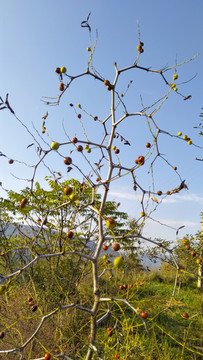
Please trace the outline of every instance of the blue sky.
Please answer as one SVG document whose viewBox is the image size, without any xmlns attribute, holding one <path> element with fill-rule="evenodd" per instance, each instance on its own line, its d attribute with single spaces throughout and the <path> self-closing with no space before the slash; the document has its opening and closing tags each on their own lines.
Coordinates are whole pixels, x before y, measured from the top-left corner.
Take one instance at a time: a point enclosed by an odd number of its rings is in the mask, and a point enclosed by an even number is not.
<svg viewBox="0 0 203 360">
<path fill-rule="evenodd" d="M 203 5 L 202 0 L 184 1 L 143 0 L 142 2 L 134 0 L 119 1 L 75 0 L 12 1 L 2 0 L 0 16 L 1 51 L 0 70 L 0 94 L 3 99 L 8 92 L 10 103 L 19 119 L 32 131 L 46 150 L 51 143 L 51 139 L 61 142 L 68 141 L 63 129 L 63 124 L 71 139 L 74 135 L 83 140 L 84 135 L 79 122 L 69 103 L 81 103 L 86 110 L 104 120 L 110 111 L 110 95 L 102 85 L 91 79 L 84 78 L 74 82 L 69 92 L 65 93 L 60 106 L 47 108 L 41 100 L 46 96 L 54 97 L 59 94 L 59 83 L 54 67 L 66 65 L 68 74 L 75 75 L 86 70 L 89 54 L 86 49 L 89 45 L 88 30 L 79 26 L 91 10 L 90 22 L 92 29 L 92 38 L 94 43 L 96 30 L 98 30 L 98 40 L 94 58 L 94 66 L 102 76 L 113 81 L 115 74 L 113 63 L 117 62 L 119 68 L 132 65 L 137 58 L 138 32 L 138 23 L 141 31 L 141 39 L 144 43 L 144 50 L 138 65 L 158 69 L 188 60 L 198 53 L 198 58 L 176 69 L 179 76 L 177 83 L 187 82 L 177 87 L 183 95 L 191 94 L 192 98 L 186 101 L 174 91 L 155 117 L 159 127 L 176 135 L 179 131 L 190 136 L 195 144 L 202 146 L 202 139 L 194 128 L 199 122 L 199 115 L 203 106 L 202 91 L 203 78 L 202 63 L 203 46 L 202 39 L 203 28 L 202 21 Z M 195 233 L 200 227 L 200 214 L 203 204 L 202 175 L 202 162 L 196 161 L 195 157 L 202 157 L 202 150 L 177 139 L 161 135 L 160 140 L 160 151 L 170 163 L 177 167 L 182 179 L 186 179 L 189 190 L 164 199 L 162 203 L 153 214 L 153 218 L 175 228 L 186 225 L 180 234 Z M 18 190 L 28 185 L 27 181 L 21 181 L 16 178 L 31 179 L 33 169 L 20 162 L 33 165 L 38 159 L 33 147 L 26 149 L 34 141 L 24 129 L 8 111 L 0 111 L 1 130 L 0 137 L 0 151 L 16 161 L 10 166 L 6 157 L 0 157 L 1 165 L 0 180 L 5 188 Z M 131 78 L 133 83 L 124 100 L 130 111 L 141 111 L 140 95 L 145 105 L 149 105 L 167 93 L 167 88 L 160 76 L 136 70 L 122 74 L 118 84 L 118 92 L 124 92 Z M 126 147 L 116 139 L 116 146 L 120 148 L 120 160 L 131 167 L 138 155 L 146 153 L 145 143 L 152 140 L 142 118 L 127 118 L 117 130 L 133 145 Z M 109 194 L 109 199 L 121 203 L 120 210 L 128 212 L 131 217 L 138 217 L 140 213 L 140 204 L 132 190 L 132 180 L 128 176 L 113 182 Z M 179 177 L 159 159 L 154 169 L 155 189 L 165 191 L 180 185 Z M 152 221 L 147 221 L 145 234 L 175 240 L 175 231 Z M 81 116 L 89 139 L 101 139 L 103 129 L 86 116 Z M 74 176 L 81 180 L 81 176 L 74 172 L 67 175 L 56 154 L 50 154 L 47 160 L 50 168 L 63 173 L 65 179 Z M 152 179 L 147 172 L 150 161 L 145 168 L 137 170 L 137 179 L 148 189 Z M 41 134 L 42 126 L 42 117 L 48 109 L 49 115 L 45 124 L 50 137 L 45 134 L 46 145 L 38 136 L 35 129 Z M 43 183 L 43 179 L 47 172 L 47 168 L 39 167 L 36 179 Z M 73 152 L 74 160 L 81 163 L 80 154 Z M 93 163 L 97 155 L 96 149 L 89 157 Z M 166 74 L 168 80 L 172 79 L 174 69 Z M 70 146 L 61 153 L 70 155 Z M 6 195 L 0 188 L 0 196 Z M 122 110 L 118 110 L 118 115 L 122 115 Z M 197 75 L 191 82 L 187 81 Z"/>
</svg>

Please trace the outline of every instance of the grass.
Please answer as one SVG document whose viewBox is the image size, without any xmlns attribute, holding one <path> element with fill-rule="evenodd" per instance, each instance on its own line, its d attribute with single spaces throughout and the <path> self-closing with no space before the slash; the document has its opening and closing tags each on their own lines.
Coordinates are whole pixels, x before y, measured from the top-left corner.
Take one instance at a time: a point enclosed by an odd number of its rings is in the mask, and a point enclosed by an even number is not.
<svg viewBox="0 0 203 360">
<path fill-rule="evenodd" d="M 146 329 L 141 317 L 135 314 L 126 304 L 116 301 L 111 301 L 109 305 L 102 303 L 99 310 L 98 319 L 110 310 L 110 314 L 98 327 L 96 345 L 104 360 L 114 359 L 117 353 L 120 360 L 199 360 L 203 360 L 203 341 L 201 334 L 203 329 L 202 322 L 202 293 L 196 286 L 195 282 L 189 281 L 184 283 L 176 293 L 169 309 L 167 308 L 172 294 L 174 285 L 171 281 L 167 282 L 167 277 L 157 273 L 151 274 L 138 273 L 128 276 L 119 269 L 112 279 L 106 273 L 101 280 L 101 296 L 123 299 L 127 299 L 132 306 L 148 312 L 149 316 L 146 321 Z M 39 294 L 34 292 L 30 283 L 25 283 L 19 287 L 11 287 L 6 297 L 1 300 L 2 309 L 0 315 L 0 329 L 14 324 L 16 334 L 20 334 L 24 340 L 35 330 L 41 318 L 40 311 L 44 314 L 50 311 L 49 300 L 52 299 L 52 309 L 57 308 L 63 296 L 63 304 L 74 299 L 86 306 L 91 307 L 92 301 L 92 288 L 87 278 L 82 281 L 76 291 L 68 294 L 69 288 L 62 280 L 60 286 L 64 287 L 61 291 L 52 277 L 53 287 L 45 286 L 44 292 L 41 286 Z M 66 344 L 66 354 L 70 356 L 75 360 L 84 359 L 89 343 L 88 338 L 90 326 L 90 319 L 88 314 L 73 309 L 56 315 L 47 321 L 36 338 L 37 342 L 33 351 L 30 344 L 24 354 L 25 358 L 29 358 L 28 353 L 32 354 L 31 358 L 41 357 L 47 350 L 53 354 L 57 347 L 62 353 Z M 16 345 L 15 337 L 7 329 L 7 334 L 1 344 L 2 348 L 9 348 Z M 27 300 L 27 295 L 32 295 L 41 310 L 32 315 Z M 1 357 L 10 360 L 18 359 L 17 353 Z M 127 290 L 119 289 L 120 284 L 128 284 Z M 189 315 L 189 319 L 185 320 L 181 315 L 186 311 Z M 112 327 L 112 336 L 107 335 L 107 327 Z M 94 354 L 94 359 L 98 360 L 98 355 Z M 128 285 L 133 284 L 132 290 Z M 45 271 L 43 277 L 45 285 Z M 68 296 L 68 301 L 64 295 Z"/>
</svg>

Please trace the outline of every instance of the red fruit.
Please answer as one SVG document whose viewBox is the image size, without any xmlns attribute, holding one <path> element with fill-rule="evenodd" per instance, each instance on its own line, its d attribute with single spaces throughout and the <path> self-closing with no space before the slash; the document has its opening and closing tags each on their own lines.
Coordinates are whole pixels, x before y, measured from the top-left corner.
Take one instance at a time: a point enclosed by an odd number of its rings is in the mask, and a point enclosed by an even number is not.
<svg viewBox="0 0 203 360">
<path fill-rule="evenodd" d="M 148 141 L 148 143 L 146 143 L 146 147 L 149 148 L 151 147 L 151 145 Z"/>
<path fill-rule="evenodd" d="M 83 146 L 79 145 L 77 147 L 77 151 L 80 152 L 84 151 L 83 150 Z"/>
<path fill-rule="evenodd" d="M 19 205 L 20 208 L 23 209 L 27 203 L 28 202 L 27 198 L 23 198 L 25 199 L 22 199 L 21 203 Z"/>
<path fill-rule="evenodd" d="M 182 315 L 182 316 L 184 319 L 188 319 L 189 317 L 189 316 L 185 311 Z"/>
<path fill-rule="evenodd" d="M 138 160 L 135 160 L 135 163 L 138 164 Z"/>
<path fill-rule="evenodd" d="M 34 313 L 37 309 L 38 308 L 37 305 L 33 305 L 32 304 L 31 309 Z"/>
<path fill-rule="evenodd" d="M 131 289 L 133 286 L 133 284 L 132 284 L 129 285 Z"/>
<path fill-rule="evenodd" d="M 69 186 L 68 186 L 64 188 L 64 191 L 65 195 L 70 195 L 72 193 L 73 189 Z"/>
<path fill-rule="evenodd" d="M 66 235 L 70 240 L 73 236 L 74 235 L 72 231 L 68 231 Z"/>
<path fill-rule="evenodd" d="M 60 68 L 58 66 L 55 70 L 56 73 L 59 74 L 61 73 Z"/>
<path fill-rule="evenodd" d="M 9 164 L 13 164 L 14 162 L 13 158 L 12 160 L 11 158 L 8 162 Z"/>
<path fill-rule="evenodd" d="M 142 318 L 147 319 L 148 315 L 148 313 L 146 312 L 142 312 L 140 315 Z"/>
<path fill-rule="evenodd" d="M 108 327 L 107 330 L 107 332 L 110 332 L 112 330 L 111 327 Z"/>
<path fill-rule="evenodd" d="M 33 299 L 30 295 L 27 299 L 28 302 L 31 302 Z"/>
<path fill-rule="evenodd" d="M 119 154 L 120 150 L 119 149 L 115 149 L 114 153 L 115 151 L 115 154 Z"/>
<path fill-rule="evenodd" d="M 137 159 L 139 165 L 143 165 L 145 163 L 145 159 L 144 156 L 139 156 Z"/>
<path fill-rule="evenodd" d="M 191 256 L 195 257 L 196 256 L 196 252 L 194 251 L 192 251 L 191 254 Z"/>
<path fill-rule="evenodd" d="M 111 262 L 109 260 L 105 260 L 105 263 L 108 264 Z"/>
<path fill-rule="evenodd" d="M 98 118 L 96 115 L 94 118 L 95 121 L 99 119 Z"/>
<path fill-rule="evenodd" d="M 114 357 L 116 359 L 120 358 L 119 357 L 119 354 L 116 353 Z"/>
<path fill-rule="evenodd" d="M 34 301 L 29 301 L 29 305 L 31 306 L 35 305 Z"/>
<path fill-rule="evenodd" d="M 51 354 L 50 353 L 46 353 L 44 357 L 45 360 L 50 360 L 51 358 Z"/>
<path fill-rule="evenodd" d="M 127 285 L 125 283 L 123 286 L 124 289 L 127 289 Z"/>
<path fill-rule="evenodd" d="M 113 244 L 113 250 L 116 251 L 120 250 L 120 245 L 118 243 L 114 243 L 116 244 Z"/>
<path fill-rule="evenodd" d="M 109 331 L 108 334 L 109 337 L 111 337 L 113 333 L 111 332 L 113 331 Z"/>
<path fill-rule="evenodd" d="M 42 221 L 41 218 L 38 218 L 37 221 L 38 222 L 40 223 Z"/>
<path fill-rule="evenodd" d="M 5 335 L 6 334 L 2 331 L 1 333 L 0 331 L 0 339 L 3 339 Z"/>
<path fill-rule="evenodd" d="M 120 285 L 119 288 L 121 290 L 123 290 L 123 285 Z"/>
<path fill-rule="evenodd" d="M 175 165 L 173 168 L 176 172 L 177 168 Z"/>
<path fill-rule="evenodd" d="M 80 119 L 81 118 L 81 114 L 79 114 L 76 116 Z"/>
<path fill-rule="evenodd" d="M 69 157 L 65 157 L 64 160 L 64 164 L 66 165 L 70 165 L 72 163 L 72 159 Z"/>
<path fill-rule="evenodd" d="M 96 178 L 96 182 L 99 182 L 100 180 L 100 178 Z"/>
<path fill-rule="evenodd" d="M 170 195 L 170 191 L 166 191 L 166 194 L 169 195 Z"/>
<path fill-rule="evenodd" d="M 91 336 L 91 334 L 88 335 L 88 339 L 90 342 Z"/>
<path fill-rule="evenodd" d="M 62 83 L 60 83 L 59 88 L 60 91 L 64 91 L 65 87 L 66 86 Z"/>
<path fill-rule="evenodd" d="M 73 143 L 77 143 L 78 141 L 78 140 L 75 136 L 72 140 Z"/>
<path fill-rule="evenodd" d="M 106 250 L 104 251 L 108 250 L 108 246 L 107 245 L 103 245 L 103 250 Z"/>
<path fill-rule="evenodd" d="M 110 84 L 109 80 L 104 80 L 104 84 L 105 86 L 109 86 Z"/>
<path fill-rule="evenodd" d="M 189 244 L 188 246 L 187 244 L 185 247 L 186 250 L 189 250 L 190 248 Z"/>
<path fill-rule="evenodd" d="M 162 191 L 159 190 L 157 193 L 157 195 L 161 196 L 162 195 Z"/>
</svg>

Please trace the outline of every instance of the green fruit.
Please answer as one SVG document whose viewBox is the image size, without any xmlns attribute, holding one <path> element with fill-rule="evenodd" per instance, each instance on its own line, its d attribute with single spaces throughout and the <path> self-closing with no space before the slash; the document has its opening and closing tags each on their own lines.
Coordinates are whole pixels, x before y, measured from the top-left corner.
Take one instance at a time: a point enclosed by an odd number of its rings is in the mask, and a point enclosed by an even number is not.
<svg viewBox="0 0 203 360">
<path fill-rule="evenodd" d="M 54 141 L 51 145 L 51 149 L 54 150 L 58 150 L 59 146 L 59 143 L 55 142 Z"/>
<path fill-rule="evenodd" d="M 118 256 L 120 257 L 116 257 L 113 262 L 113 263 L 116 268 L 120 268 L 123 264 L 124 260 L 122 256 Z"/>
<path fill-rule="evenodd" d="M 76 201 L 78 198 L 77 194 L 73 193 L 72 193 L 69 198 L 71 201 Z"/>
<path fill-rule="evenodd" d="M 61 67 L 60 71 L 62 72 L 60 73 L 66 73 L 67 71 L 66 67 Z"/>
</svg>

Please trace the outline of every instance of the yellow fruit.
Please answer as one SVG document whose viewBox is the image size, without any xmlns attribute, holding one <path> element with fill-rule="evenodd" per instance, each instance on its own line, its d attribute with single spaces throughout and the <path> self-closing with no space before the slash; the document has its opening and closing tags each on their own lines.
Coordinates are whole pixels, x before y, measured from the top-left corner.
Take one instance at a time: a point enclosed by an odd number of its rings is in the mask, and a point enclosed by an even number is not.
<svg viewBox="0 0 203 360">
<path fill-rule="evenodd" d="M 188 239 L 184 237 L 182 240 L 182 244 L 187 245 L 189 244 L 189 240 Z"/>
<path fill-rule="evenodd" d="M 88 47 L 87 50 L 89 53 L 91 51 L 91 47 Z"/>
<path fill-rule="evenodd" d="M 192 141 L 190 140 L 188 140 L 188 144 L 191 145 L 192 143 Z"/>
<path fill-rule="evenodd" d="M 176 74 L 173 75 L 173 80 L 174 80 L 178 79 L 178 75 Z"/>
<path fill-rule="evenodd" d="M 113 219 L 111 218 L 107 220 L 106 223 L 107 227 L 110 229 L 115 227 L 116 225 L 116 221 Z"/>
<path fill-rule="evenodd" d="M 124 260 L 122 256 L 118 256 L 120 257 L 116 257 L 113 262 L 114 266 L 117 268 L 121 267 L 123 264 Z"/>
<path fill-rule="evenodd" d="M 54 141 L 51 145 L 51 149 L 54 150 L 58 150 L 59 146 L 59 143 L 55 142 Z"/>
<path fill-rule="evenodd" d="M 60 73 L 66 73 L 67 71 L 66 67 L 61 67 L 60 71 L 62 72 Z"/>
<path fill-rule="evenodd" d="M 175 88 L 176 86 L 176 84 L 171 84 L 171 88 Z"/>
<path fill-rule="evenodd" d="M 188 136 L 186 135 L 184 135 L 183 138 L 185 140 L 187 140 Z"/>
<path fill-rule="evenodd" d="M 174 87 L 173 89 L 176 93 L 178 89 L 177 88 L 177 87 Z"/>
<path fill-rule="evenodd" d="M 181 136 L 182 134 L 182 132 L 178 132 L 178 136 Z"/>
</svg>

